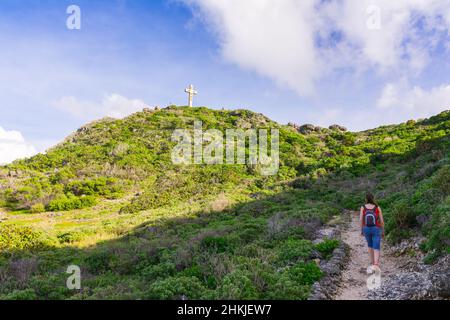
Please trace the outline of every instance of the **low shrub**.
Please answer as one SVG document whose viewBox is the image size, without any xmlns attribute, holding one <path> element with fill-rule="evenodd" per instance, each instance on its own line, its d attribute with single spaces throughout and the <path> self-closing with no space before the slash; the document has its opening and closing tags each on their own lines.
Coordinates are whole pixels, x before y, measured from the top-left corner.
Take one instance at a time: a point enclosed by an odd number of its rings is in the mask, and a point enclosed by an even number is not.
<svg viewBox="0 0 450 320">
<path fill-rule="evenodd" d="M 111 265 L 114 259 L 118 259 L 107 250 L 99 250 L 90 254 L 85 260 L 88 270 L 94 273 L 99 274 L 106 272 L 111 269 Z"/>
<path fill-rule="evenodd" d="M 0 253 L 11 252 L 19 250 L 35 250 L 44 249 L 55 245 L 55 240 L 46 236 L 41 232 L 27 226 L 8 225 L 4 226 L 0 226 Z"/>
<path fill-rule="evenodd" d="M 450 253 L 450 216 L 448 213 L 450 209 L 450 197 L 448 197 L 446 203 L 444 203 L 435 209 L 432 213 L 432 217 L 430 221 L 427 226 L 427 239 L 424 243 L 422 247 L 428 254 L 427 261 L 431 263 L 444 254 Z"/>
<path fill-rule="evenodd" d="M 97 203 L 97 199 L 93 196 L 86 196 L 78 197 L 71 195 L 67 196 L 65 195 L 60 197 L 49 202 L 47 206 L 48 211 L 67 211 L 76 209 L 80 209 L 90 207 Z"/>
<path fill-rule="evenodd" d="M 45 212 L 45 208 L 44 204 L 40 203 L 36 203 L 38 204 L 33 205 L 30 210 L 32 214 L 33 213 L 40 213 Z"/>
<path fill-rule="evenodd" d="M 0 297 L 1 300 L 36 300 L 39 298 L 35 291 L 32 289 L 27 289 L 23 290 L 15 290 L 7 295 L 1 296 Z"/>
<path fill-rule="evenodd" d="M 290 238 L 280 244 L 278 260 L 285 263 L 300 260 L 298 259 L 305 260 L 310 257 L 313 249 L 313 245 L 311 241 L 302 239 L 301 240 Z"/>
<path fill-rule="evenodd" d="M 446 165 L 439 169 L 433 177 L 432 182 L 433 187 L 440 189 L 442 193 L 446 196 L 450 194 L 450 165 Z"/>
<path fill-rule="evenodd" d="M 230 252 L 234 250 L 235 245 L 233 240 L 228 237 L 213 236 L 209 236 L 202 239 L 201 244 L 201 248 L 215 253 Z"/>
<path fill-rule="evenodd" d="M 314 263 L 306 263 L 300 262 L 291 267 L 285 269 L 278 275 L 274 276 L 273 280 L 269 285 L 267 289 L 267 299 L 298 300 L 304 300 L 308 298 L 310 294 L 311 285 L 320 279 L 323 274 L 319 267 Z"/>
<path fill-rule="evenodd" d="M 150 299 L 159 300 L 179 300 L 183 298 L 192 300 L 193 299 L 199 299 L 207 293 L 207 289 L 203 286 L 199 279 L 195 277 L 179 276 L 175 277 L 168 277 L 168 278 L 159 280 L 150 285 L 149 289 L 146 294 L 146 298 Z"/>
<path fill-rule="evenodd" d="M 51 275 L 45 274 L 37 275 L 31 278 L 29 282 L 29 286 L 33 288 L 35 293 L 39 299 L 58 300 L 62 300 L 67 298 L 71 294 L 71 290 L 67 289 L 66 282 L 67 276 L 63 273 Z"/>
<path fill-rule="evenodd" d="M 120 210 L 120 214 L 131 214 L 146 210 L 163 206 L 171 203 L 172 199 L 169 192 L 163 192 L 159 193 L 155 191 L 148 191 L 136 197 L 129 203 L 123 206 Z"/>
<path fill-rule="evenodd" d="M 241 271 L 237 270 L 229 274 L 224 277 L 220 285 L 217 289 L 215 293 L 215 299 L 228 300 L 245 300 L 258 299 L 258 293 L 253 283 L 250 279 L 250 275 L 248 273 Z"/>
<path fill-rule="evenodd" d="M 118 183 L 117 179 L 113 178 L 100 177 L 93 179 L 77 180 L 69 182 L 65 187 L 65 192 L 73 194 L 77 196 L 99 195 L 110 199 L 114 199 L 123 194 L 122 187 Z"/>
<path fill-rule="evenodd" d="M 331 256 L 333 252 L 339 245 L 339 240 L 335 239 L 325 239 L 325 240 L 317 244 L 316 243 L 315 249 L 320 252 L 325 259 L 329 259 Z"/>
<path fill-rule="evenodd" d="M 310 293 L 310 286 L 306 285 L 299 284 L 285 273 L 281 274 L 273 284 L 268 288 L 267 293 L 267 298 L 277 300 L 305 300 L 309 297 Z"/>
<path fill-rule="evenodd" d="M 413 207 L 411 203 L 406 200 L 399 202 L 395 205 L 391 211 L 391 215 L 390 218 L 393 223 L 395 228 L 402 229 L 406 229 L 411 227 L 416 224 L 416 214 Z"/>
<path fill-rule="evenodd" d="M 176 271 L 176 267 L 174 263 L 168 262 L 163 262 L 165 263 L 154 264 L 156 265 L 151 265 L 147 267 L 141 271 L 141 274 L 145 279 L 150 280 L 156 280 L 160 278 L 167 278 L 174 275 Z"/>
<path fill-rule="evenodd" d="M 289 274 L 290 278 L 300 284 L 305 285 L 311 285 L 317 281 L 321 278 L 323 274 L 320 268 L 314 263 L 310 262 L 311 263 L 298 263 L 292 267 L 288 269 L 287 273 Z"/>
<path fill-rule="evenodd" d="M 61 244 L 70 243 L 72 243 L 80 241 L 84 238 L 84 234 L 85 233 L 73 231 L 75 232 L 69 232 L 61 233 L 57 235 L 57 238 Z"/>
</svg>

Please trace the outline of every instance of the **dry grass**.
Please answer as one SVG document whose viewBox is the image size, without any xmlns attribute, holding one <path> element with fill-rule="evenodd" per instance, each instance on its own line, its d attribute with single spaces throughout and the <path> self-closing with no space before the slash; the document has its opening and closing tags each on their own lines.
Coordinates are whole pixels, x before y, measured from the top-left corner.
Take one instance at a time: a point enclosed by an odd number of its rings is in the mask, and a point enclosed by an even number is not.
<svg viewBox="0 0 450 320">
<path fill-rule="evenodd" d="M 9 275 L 12 275 L 16 280 L 20 287 L 22 287 L 26 284 L 33 274 L 38 268 L 38 259 L 34 257 L 30 258 L 23 258 L 11 261 L 9 265 L 8 271 Z"/>
<path fill-rule="evenodd" d="M 220 212 L 224 210 L 230 206 L 231 202 L 224 193 L 221 193 L 211 204 L 211 210 L 216 212 Z"/>
</svg>

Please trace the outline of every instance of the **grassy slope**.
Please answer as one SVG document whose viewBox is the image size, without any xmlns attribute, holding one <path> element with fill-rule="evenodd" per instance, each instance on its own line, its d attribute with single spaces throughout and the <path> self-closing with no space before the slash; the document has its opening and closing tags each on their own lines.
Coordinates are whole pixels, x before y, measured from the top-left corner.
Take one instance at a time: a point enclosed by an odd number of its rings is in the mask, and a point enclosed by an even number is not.
<svg viewBox="0 0 450 320">
<path fill-rule="evenodd" d="M 87 126 L 47 153 L 0 169 L 1 198 L 10 218 L 1 225 L 0 298 L 164 298 L 178 298 L 182 295 L 192 298 L 273 298 L 300 299 L 307 298 L 310 286 L 320 275 L 320 271 L 311 261 L 313 251 L 322 251 L 323 259 L 336 243 L 314 247 L 310 241 L 312 228 L 338 214 L 342 208 L 357 208 L 366 190 L 373 190 L 379 198 L 387 217 L 389 237 L 393 242 L 422 230 L 428 237 L 422 248 L 429 252 L 429 261 L 448 251 L 449 227 L 449 144 L 450 112 L 422 121 L 384 127 L 359 133 L 344 132 L 322 129 L 301 135 L 294 128 L 278 125 L 261 115 L 246 111 L 216 111 L 204 108 L 171 108 L 154 112 L 137 113 L 123 120 L 106 119 Z M 269 127 L 280 129 L 281 169 L 276 177 L 260 177 L 255 168 L 244 166 L 174 166 L 170 160 L 170 136 L 174 128 L 192 128 L 194 119 L 203 121 L 204 128 Z M 70 291 L 65 288 L 65 269 L 70 264 L 78 264 L 83 270 L 83 291 Z M 95 206 L 60 212 L 33 213 L 29 211 L 54 210 L 64 206 L 68 209 L 86 194 L 94 200 Z"/>
</svg>

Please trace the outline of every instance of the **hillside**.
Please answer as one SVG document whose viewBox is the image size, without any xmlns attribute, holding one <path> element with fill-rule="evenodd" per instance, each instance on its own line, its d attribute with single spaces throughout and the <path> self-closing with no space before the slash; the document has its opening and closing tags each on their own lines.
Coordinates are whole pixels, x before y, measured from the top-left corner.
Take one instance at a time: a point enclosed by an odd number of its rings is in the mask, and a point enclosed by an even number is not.
<svg viewBox="0 0 450 320">
<path fill-rule="evenodd" d="M 245 110 L 217 110 L 171 106 L 161 110 L 145 110 L 120 120 L 107 118 L 86 125 L 46 153 L 0 168 L 0 224 L 0 299 L 180 299 L 305 299 L 309 297 L 312 284 L 321 278 L 322 272 L 314 259 L 327 260 L 340 241 L 325 239 L 319 243 L 314 242 L 315 232 L 321 225 L 337 223 L 343 209 L 357 210 L 367 190 L 374 192 L 385 212 L 387 238 L 392 243 L 422 233 L 426 239 L 421 245 L 427 264 L 449 253 L 450 231 L 450 151 L 450 110 L 424 120 L 382 127 L 362 132 L 349 132 L 338 125 L 323 129 L 310 125 L 281 125 L 260 114 Z M 280 168 L 275 176 L 262 176 L 255 165 L 174 165 L 171 160 L 171 151 L 176 143 L 170 140 L 174 129 L 193 129 L 195 121 L 202 121 L 203 129 L 217 129 L 223 132 L 230 128 L 275 128 L 280 130 Z M 82 271 L 82 290 L 67 290 L 65 269 L 70 265 L 79 265 Z"/>
</svg>

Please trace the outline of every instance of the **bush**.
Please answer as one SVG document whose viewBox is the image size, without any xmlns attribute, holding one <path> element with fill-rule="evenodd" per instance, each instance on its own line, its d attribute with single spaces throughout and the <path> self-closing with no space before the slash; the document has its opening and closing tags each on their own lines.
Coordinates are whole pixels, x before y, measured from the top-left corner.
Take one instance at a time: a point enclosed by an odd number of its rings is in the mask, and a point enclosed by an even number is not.
<svg viewBox="0 0 450 320">
<path fill-rule="evenodd" d="M 436 188 L 440 189 L 444 195 L 445 196 L 449 195 L 450 193 L 450 166 L 447 165 L 438 170 L 434 176 L 433 175 L 432 185 Z"/>
<path fill-rule="evenodd" d="M 87 268 L 92 272 L 99 274 L 109 271 L 111 269 L 111 265 L 114 259 L 117 259 L 116 256 L 112 255 L 111 252 L 104 250 L 98 250 L 100 251 L 96 251 L 91 254 L 85 259 L 85 263 L 87 264 Z"/>
<path fill-rule="evenodd" d="M 170 277 L 165 279 L 159 280 L 150 285 L 149 289 L 146 295 L 148 299 L 161 300 L 178 300 L 184 297 L 191 300 L 194 299 L 200 299 L 206 292 L 206 288 L 202 284 L 198 278 L 194 277 L 179 276 L 177 277 Z"/>
<path fill-rule="evenodd" d="M 36 293 L 33 289 L 27 289 L 25 290 L 15 290 L 12 292 L 6 295 L 7 296 L 0 297 L 0 299 L 5 300 L 37 300 L 38 298 L 37 294 Z"/>
<path fill-rule="evenodd" d="M 42 203 L 38 203 L 34 205 L 31 208 L 31 213 L 40 213 L 45 212 L 45 207 Z"/>
<path fill-rule="evenodd" d="M 229 252 L 233 252 L 234 248 L 234 244 L 232 240 L 228 237 L 219 237 L 209 236 L 207 237 L 206 237 L 202 240 L 201 245 L 202 249 L 208 250 L 208 251 L 216 253 Z"/>
<path fill-rule="evenodd" d="M 174 275 L 176 271 L 176 267 L 174 263 L 168 262 L 162 262 L 164 263 L 154 264 L 156 265 L 151 265 L 142 270 L 141 275 L 147 280 L 156 280 L 159 278 L 167 278 Z"/>
<path fill-rule="evenodd" d="M 30 227 L 24 226 L 6 225 L 8 226 L 0 226 L 0 253 L 5 252 L 10 252 L 20 250 L 37 250 L 46 248 L 54 245 L 55 243 L 54 239 L 48 238 L 41 232 L 37 231 Z"/>
<path fill-rule="evenodd" d="M 97 202 L 96 198 L 93 196 L 76 197 L 72 195 L 66 196 L 65 195 L 51 201 L 50 201 L 47 207 L 48 211 L 67 211 L 76 209 L 80 209 L 90 207 L 96 204 Z"/>
<path fill-rule="evenodd" d="M 323 274 L 319 267 L 315 263 L 311 262 L 306 264 L 304 263 L 298 263 L 292 267 L 288 269 L 288 273 L 291 279 L 300 284 L 305 285 L 311 285 L 317 281 L 321 278 Z"/>
<path fill-rule="evenodd" d="M 263 232 L 263 226 L 261 225 L 255 225 L 247 224 L 249 225 L 244 225 L 240 231 L 239 232 L 239 237 L 243 242 L 248 243 L 253 241 L 259 238 Z"/>
<path fill-rule="evenodd" d="M 64 233 L 58 234 L 57 237 L 59 241 L 61 244 L 68 243 L 72 243 L 80 241 L 83 239 L 84 235 L 82 232 L 66 232 Z"/>
<path fill-rule="evenodd" d="M 65 282 L 67 278 L 66 274 L 62 273 L 53 275 L 45 274 L 37 275 L 31 278 L 28 285 L 33 288 L 35 292 L 39 299 L 57 300 L 61 300 L 66 298 L 72 292 L 67 287 Z"/>
<path fill-rule="evenodd" d="M 105 286 L 99 287 L 92 287 L 92 291 L 89 294 L 82 291 L 76 295 L 71 297 L 70 299 L 79 300 L 89 299 L 90 300 L 131 300 L 142 299 L 143 295 L 139 286 L 128 280 L 124 281 L 118 281 L 112 285 Z"/>
<path fill-rule="evenodd" d="M 392 207 L 389 211 L 386 210 L 384 215 L 386 232 L 390 241 L 396 243 L 406 238 L 410 237 L 411 233 L 410 227 L 416 224 L 415 214 L 413 205 L 407 199 L 403 199 L 398 202 L 394 203 Z"/>
<path fill-rule="evenodd" d="M 278 277 L 276 281 L 268 288 L 267 297 L 268 299 L 283 300 L 305 300 L 309 297 L 310 293 L 310 286 L 306 285 L 302 285 L 293 280 L 288 274 L 284 273 Z"/>
<path fill-rule="evenodd" d="M 123 191 L 120 185 L 118 184 L 117 179 L 113 178 L 99 177 L 100 178 L 92 179 L 78 180 L 72 181 L 65 186 L 65 192 L 73 194 L 76 196 L 91 195 L 97 195 L 104 196 L 107 198 L 116 198 L 121 195 Z"/>
<path fill-rule="evenodd" d="M 432 214 L 432 218 L 427 227 L 429 230 L 427 235 L 427 239 L 423 245 L 424 250 L 429 253 L 427 260 L 431 263 L 442 255 L 450 253 L 450 216 L 448 213 L 450 209 L 450 199 L 447 197 L 447 201 L 438 207 L 436 209 Z"/>
<path fill-rule="evenodd" d="M 286 263 L 291 261 L 295 261 L 299 259 L 305 260 L 310 257 L 313 249 L 313 245 L 311 241 L 302 239 L 301 240 L 290 238 L 283 242 L 280 247 L 278 261 Z"/>
<path fill-rule="evenodd" d="M 335 248 L 336 249 L 339 245 L 339 240 L 335 239 L 325 239 L 325 240 L 319 243 L 315 246 L 315 249 L 320 252 L 325 259 L 329 259 L 331 256 Z"/>
<path fill-rule="evenodd" d="M 237 270 L 225 276 L 215 294 L 215 299 L 236 300 L 244 300 L 258 299 L 258 294 L 256 289 L 253 283 L 250 279 L 250 275 L 245 272 Z"/>
<path fill-rule="evenodd" d="M 120 209 L 120 214 L 130 214 L 135 213 L 153 208 L 157 208 L 171 203 L 172 199 L 169 192 L 163 192 L 159 193 L 155 191 L 148 191 L 136 197 L 128 204 L 124 206 Z"/>
<path fill-rule="evenodd" d="M 395 228 L 401 229 L 405 229 L 414 226 L 416 223 L 416 219 L 415 221 L 416 214 L 413 207 L 411 203 L 405 200 L 398 203 L 393 207 L 391 215 L 391 220 L 393 221 Z"/>
<path fill-rule="evenodd" d="M 267 291 L 267 298 L 272 299 L 295 300 L 304 300 L 309 297 L 311 285 L 319 280 L 323 274 L 319 267 L 314 263 L 306 263 L 300 262 L 286 269 L 276 276 L 270 284 Z"/>
<path fill-rule="evenodd" d="M 181 275 L 191 277 L 195 277 L 201 280 L 205 278 L 204 277 L 202 270 L 200 266 L 196 264 L 193 265 L 185 269 L 178 274 Z"/>
</svg>

